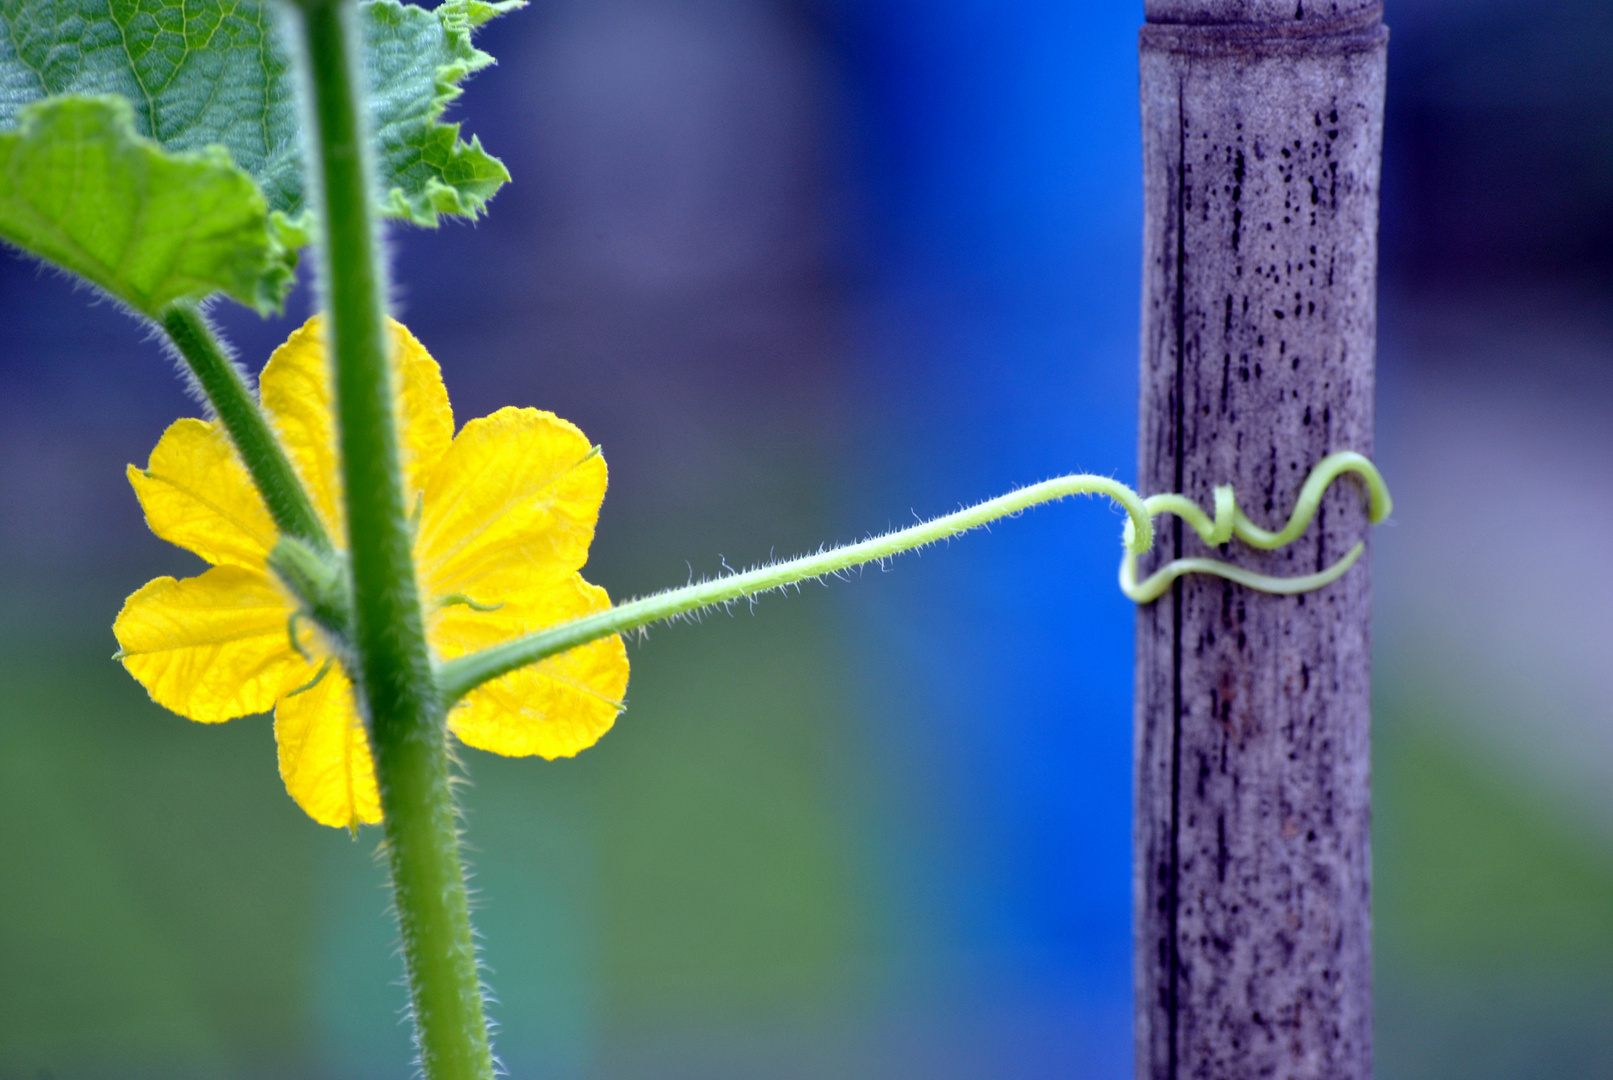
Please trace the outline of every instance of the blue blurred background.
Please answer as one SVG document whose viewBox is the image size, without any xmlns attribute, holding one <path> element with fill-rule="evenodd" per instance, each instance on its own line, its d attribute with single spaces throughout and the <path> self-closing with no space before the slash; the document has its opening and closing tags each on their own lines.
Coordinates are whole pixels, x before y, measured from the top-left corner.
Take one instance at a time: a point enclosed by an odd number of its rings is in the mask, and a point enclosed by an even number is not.
<svg viewBox="0 0 1613 1080">
<path fill-rule="evenodd" d="M 542 0 L 482 34 L 501 65 L 475 77 L 458 113 L 515 174 L 484 224 L 394 233 L 400 312 L 441 362 L 461 420 L 513 403 L 556 410 L 604 445 L 613 477 L 588 575 L 620 597 L 882 529 L 1071 469 L 1134 477 L 1140 208 L 1134 4 L 1090 0 Z M 634 647 L 630 707 L 603 743 L 571 762 L 510 761 L 467 751 L 469 832 L 503 1059 L 516 1078 L 1117 1078 L 1130 1075 L 1129 901 L 1131 610 L 1113 587 L 1119 518 L 1094 502 L 1045 509 L 851 580 L 653 633 Z M 1601 0 L 1394 0 L 1384 198 L 1379 456 L 1400 508 L 1377 542 L 1376 899 L 1380 1075 L 1387 1080 L 1606 1076 L 1613 1044 L 1613 478 L 1613 11 Z M 111 661 L 110 623 L 123 597 L 150 577 L 198 567 L 148 534 L 122 475 L 193 402 L 138 325 L 53 274 L 5 252 L 0 277 L 0 1077 L 401 1077 L 410 1054 L 374 829 L 352 838 L 308 822 L 283 793 L 265 717 L 205 728 L 162 712 Z M 279 321 L 220 311 L 252 368 L 309 312 L 305 291 Z"/>
</svg>

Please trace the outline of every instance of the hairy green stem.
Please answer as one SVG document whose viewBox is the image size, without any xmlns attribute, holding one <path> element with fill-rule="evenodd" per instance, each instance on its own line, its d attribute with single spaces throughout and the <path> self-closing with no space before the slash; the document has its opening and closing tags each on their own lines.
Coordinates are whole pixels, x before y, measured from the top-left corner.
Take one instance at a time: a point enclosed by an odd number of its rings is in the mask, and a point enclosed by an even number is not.
<svg viewBox="0 0 1613 1080">
<path fill-rule="evenodd" d="M 1104 495 L 1119 503 L 1128 515 L 1120 577 L 1121 590 L 1136 603 L 1156 600 L 1176 578 L 1189 573 L 1214 574 L 1267 593 L 1294 594 L 1316 590 L 1339 578 L 1365 550 L 1359 542 L 1341 560 L 1319 573 L 1289 579 L 1264 575 L 1209 558 L 1175 558 L 1139 584 L 1136 577 L 1136 557 L 1152 547 L 1154 532 L 1151 518 L 1167 512 L 1183 518 L 1210 545 L 1221 545 L 1236 535 L 1256 547 L 1272 550 L 1294 540 L 1308 527 L 1328 486 L 1345 472 L 1360 475 L 1369 496 L 1369 518 L 1374 524 L 1386 519 L 1393 505 L 1380 473 L 1366 457 L 1345 450 L 1322 459 L 1308 477 L 1288 523 L 1281 532 L 1269 532 L 1252 523 L 1237 506 L 1232 487 L 1216 488 L 1214 519 L 1184 495 L 1167 494 L 1143 498 L 1118 480 L 1089 474 L 1076 474 L 1049 480 L 923 523 L 857 543 L 652 595 L 506 642 L 443 664 L 437 674 L 440 696 L 449 706 L 486 681 L 596 639 L 877 561 L 949 538 L 1042 503 L 1082 494 Z"/>
<path fill-rule="evenodd" d="M 481 684 L 503 674 L 599 638 L 848 569 L 944 540 L 1047 501 L 1083 494 L 1106 495 L 1121 505 L 1129 515 L 1126 546 L 1144 552 L 1152 545 L 1152 527 L 1144 502 L 1130 487 L 1109 477 L 1076 474 L 1039 483 L 936 519 L 864 541 L 635 600 L 450 661 L 437 670 L 443 700 L 450 704 Z"/>
<path fill-rule="evenodd" d="M 348 0 L 302 0 L 302 42 L 313 122 L 323 275 L 333 362 L 354 597 L 355 679 L 366 707 L 380 790 L 391 870 L 422 1068 L 428 1080 L 489 1080 L 493 1075 L 453 808 L 444 711 L 432 673 L 412 558 L 412 539 L 402 487 L 384 304 L 386 281 L 372 201 L 374 195 L 353 6 Z"/>
<path fill-rule="evenodd" d="M 189 304 L 176 304 L 161 315 L 161 326 L 198 383 L 236 447 L 280 532 L 297 538 L 323 552 L 331 551 L 331 543 L 303 486 L 262 413 L 259 404 L 201 313 Z"/>
</svg>

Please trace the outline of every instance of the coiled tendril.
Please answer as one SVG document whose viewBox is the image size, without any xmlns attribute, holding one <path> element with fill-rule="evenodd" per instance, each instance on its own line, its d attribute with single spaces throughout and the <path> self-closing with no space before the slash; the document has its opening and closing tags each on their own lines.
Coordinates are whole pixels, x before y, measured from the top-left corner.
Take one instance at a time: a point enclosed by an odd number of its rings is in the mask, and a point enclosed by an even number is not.
<svg viewBox="0 0 1613 1080">
<path fill-rule="evenodd" d="M 1105 495 L 1127 511 L 1119 584 L 1127 597 L 1142 605 L 1160 597 L 1178 577 L 1193 573 L 1212 574 L 1267 593 L 1296 594 L 1320 589 L 1343 575 L 1361 555 L 1365 545 L 1358 541 L 1342 558 L 1320 573 L 1288 578 L 1260 574 L 1217 559 L 1198 557 L 1174 559 L 1142 581 L 1137 581 L 1137 557 L 1153 547 L 1153 518 L 1166 512 L 1179 516 L 1213 547 L 1237 538 L 1253 547 L 1270 551 L 1292 542 L 1307 529 L 1328 486 L 1343 473 L 1361 476 L 1369 497 L 1369 520 L 1376 525 L 1390 514 L 1393 502 L 1378 469 L 1362 454 L 1345 450 L 1325 457 L 1309 473 L 1287 525 L 1275 533 L 1254 524 L 1237 506 L 1232 486 L 1216 487 L 1213 518 L 1183 494 L 1160 494 L 1145 499 L 1114 478 L 1078 473 L 1045 481 L 930 521 L 851 544 L 658 593 L 497 645 L 439 666 L 438 679 L 444 702 L 451 704 L 477 686 L 510 671 L 612 633 L 623 632 L 875 562 L 958 535 L 1039 504 L 1081 494 Z"/>
</svg>

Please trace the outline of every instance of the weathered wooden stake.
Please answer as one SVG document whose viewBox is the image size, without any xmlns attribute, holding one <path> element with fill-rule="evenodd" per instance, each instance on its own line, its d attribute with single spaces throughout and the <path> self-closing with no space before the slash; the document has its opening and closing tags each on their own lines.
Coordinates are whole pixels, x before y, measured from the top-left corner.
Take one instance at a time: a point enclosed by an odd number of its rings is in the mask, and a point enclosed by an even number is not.
<svg viewBox="0 0 1613 1080">
<path fill-rule="evenodd" d="M 1369 879 L 1369 575 L 1365 558 L 1340 581 L 1310 596 L 1273 597 L 1205 576 L 1180 580 L 1171 595 L 1141 609 L 1138 618 L 1135 847 L 1137 1075 L 1144 1080 L 1368 1079 L 1372 1062 Z M 1377 0 L 1148 0 L 1140 44 L 1146 210 L 1139 483 L 1144 494 L 1183 491 L 1209 507 L 1215 484 L 1232 483 L 1251 518 L 1275 528 L 1285 521 L 1309 468 L 1331 450 L 1373 451 L 1376 234 L 1386 37 Z M 1364 495 L 1346 481 L 1330 491 L 1318 520 L 1297 544 L 1267 555 L 1232 543 L 1223 557 L 1268 573 L 1290 575 L 1319 571 L 1367 534 Z M 1162 555 L 1205 554 L 1197 536 L 1176 524 L 1161 535 Z"/>
</svg>

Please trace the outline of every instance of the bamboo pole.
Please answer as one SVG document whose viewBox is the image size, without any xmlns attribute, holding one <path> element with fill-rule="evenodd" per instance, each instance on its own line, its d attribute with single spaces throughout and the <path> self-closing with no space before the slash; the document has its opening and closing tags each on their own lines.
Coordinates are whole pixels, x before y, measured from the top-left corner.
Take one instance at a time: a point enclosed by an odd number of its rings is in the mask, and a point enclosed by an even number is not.
<svg viewBox="0 0 1613 1080">
<path fill-rule="evenodd" d="M 1279 598 L 1203 576 L 1185 579 L 1138 614 L 1135 845 L 1137 1075 L 1144 1080 L 1367 1079 L 1371 1073 L 1369 778 L 1369 574 L 1365 558 L 1342 579 L 1316 594 Z M 1386 37 L 1377 0 L 1148 0 L 1140 42 L 1145 198 L 1139 485 L 1144 494 L 1178 491 L 1209 506 L 1215 484 L 1232 483 L 1252 518 L 1264 525 L 1284 521 L 1311 466 L 1332 450 L 1373 451 L 1376 236 Z M 1351 484 L 1332 488 L 1312 529 L 1290 548 L 1266 554 L 1232 543 L 1224 557 L 1273 575 L 1319 571 L 1368 534 L 1364 498 Z M 1161 557 L 1207 554 L 1196 535 L 1175 522 L 1157 547 Z"/>
</svg>

